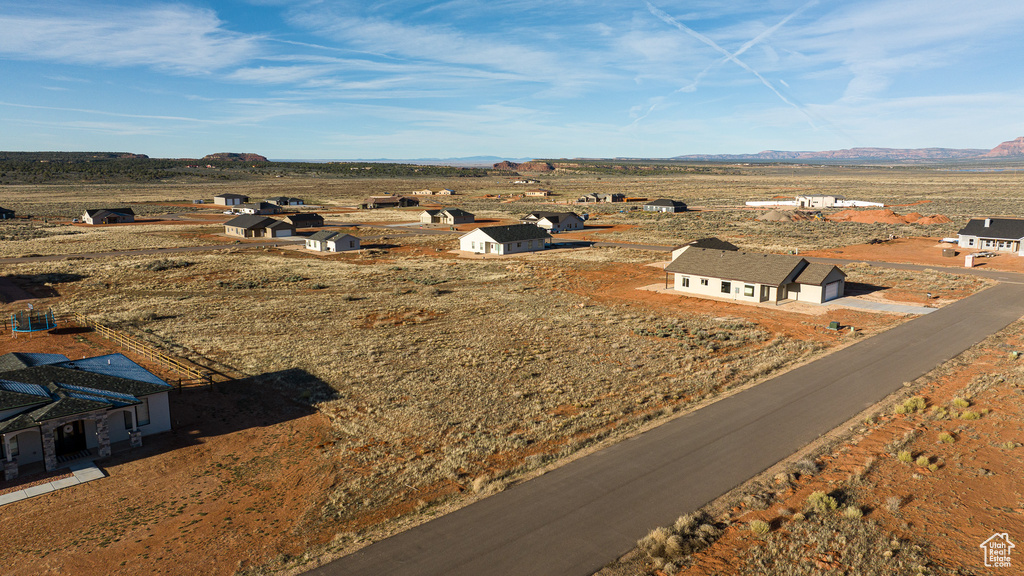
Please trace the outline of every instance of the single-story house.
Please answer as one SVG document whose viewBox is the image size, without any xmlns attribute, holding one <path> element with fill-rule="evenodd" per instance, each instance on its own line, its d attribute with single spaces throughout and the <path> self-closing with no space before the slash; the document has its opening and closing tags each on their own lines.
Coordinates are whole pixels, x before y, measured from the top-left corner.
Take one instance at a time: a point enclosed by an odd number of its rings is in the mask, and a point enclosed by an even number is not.
<svg viewBox="0 0 1024 576">
<path fill-rule="evenodd" d="M 446 208 L 448 209 L 426 210 L 420 213 L 419 220 L 422 224 L 438 224 L 453 225 L 467 223 L 471 223 L 475 221 L 475 216 L 471 213 L 462 210 L 457 208 Z"/>
<path fill-rule="evenodd" d="M 17 478 L 19 465 L 42 461 L 47 472 L 56 469 L 60 462 L 88 455 L 108 457 L 114 444 L 125 441 L 132 447 L 142 446 L 142 436 L 171 430 L 168 397 L 171 386 L 121 353 L 74 360 L 58 354 L 10 353 L 0 356 L 0 458 L 4 463 L 5 481 Z"/>
<path fill-rule="evenodd" d="M 227 193 L 214 196 L 214 204 L 228 206 L 240 205 L 249 201 L 249 197 L 244 195 L 230 193 Z"/>
<path fill-rule="evenodd" d="M 642 206 L 644 211 L 648 211 L 674 213 L 683 212 L 687 211 L 687 206 L 684 202 L 668 199 L 658 199 L 646 203 Z"/>
<path fill-rule="evenodd" d="M 683 252 L 691 248 L 706 248 L 718 250 L 738 251 L 740 249 L 731 243 L 714 237 L 698 239 L 675 248 L 672 252 L 672 260 L 676 258 Z"/>
<path fill-rule="evenodd" d="M 511 254 L 515 253 L 537 251 L 545 249 L 551 238 L 550 234 L 544 230 L 532 224 L 519 224 L 513 225 L 485 227 L 479 228 L 460 236 L 460 250 L 470 252 L 484 254 Z"/>
<path fill-rule="evenodd" d="M 334 231 L 322 230 L 306 238 L 305 243 L 305 247 L 310 250 L 325 252 L 340 252 L 360 249 L 360 239 L 354 236 Z"/>
<path fill-rule="evenodd" d="M 796 205 L 801 208 L 830 208 L 843 204 L 845 197 L 841 195 L 800 195 L 796 197 Z"/>
<path fill-rule="evenodd" d="M 15 217 L 15 211 L 13 210 L 0 207 L 0 220 L 11 219 Z"/>
<path fill-rule="evenodd" d="M 834 265 L 807 262 L 803 257 L 699 248 L 690 248 L 681 252 L 664 270 L 673 276 L 673 289 L 690 296 L 727 298 L 745 302 L 779 302 L 787 299 L 804 302 L 822 303 L 844 296 L 846 274 Z"/>
<path fill-rule="evenodd" d="M 245 203 L 237 206 L 236 210 L 244 214 L 251 215 L 259 215 L 276 214 L 280 212 L 278 205 L 265 202 L 261 202 L 259 203 Z"/>
<path fill-rule="evenodd" d="M 135 212 L 130 208 L 95 209 L 85 210 L 81 218 L 83 222 L 94 225 L 99 224 L 129 223 L 135 221 Z"/>
<path fill-rule="evenodd" d="M 621 193 L 589 193 L 579 198 L 576 202 L 587 203 L 595 203 L 602 202 L 606 203 L 617 202 L 623 202 L 625 199 L 625 195 Z"/>
<path fill-rule="evenodd" d="M 225 223 L 225 235 L 234 236 L 245 238 L 262 238 L 285 237 L 293 236 L 295 232 L 295 225 L 284 221 L 255 215 L 245 214 L 232 219 Z"/>
<path fill-rule="evenodd" d="M 266 199 L 265 202 L 279 206 L 287 206 L 304 205 L 304 200 L 297 198 L 293 198 L 281 196 L 282 197 L 275 197 Z"/>
<path fill-rule="evenodd" d="M 437 195 L 447 195 L 445 196 L 455 195 L 456 193 L 454 190 L 446 188 L 443 189 L 435 193 Z"/>
<path fill-rule="evenodd" d="M 980 219 L 970 219 L 966 226 L 958 231 L 958 246 L 962 248 L 1009 252 L 1024 256 L 1024 219 L 1008 218 L 984 218 Z"/>
<path fill-rule="evenodd" d="M 543 189 L 535 189 L 524 192 L 524 196 L 531 197 L 546 197 L 552 195 L 551 191 Z"/>
<path fill-rule="evenodd" d="M 417 190 L 412 192 L 413 195 L 422 196 L 429 196 L 434 194 L 432 190 L 428 189 L 424 189 L 422 190 Z"/>
<path fill-rule="evenodd" d="M 419 205 L 419 200 L 405 197 L 404 196 L 370 196 L 363 205 L 369 209 L 407 207 Z"/>
<path fill-rule="evenodd" d="M 286 216 L 283 220 L 291 224 L 296 228 L 301 228 L 320 227 L 324 225 L 324 221 L 323 217 L 315 213 L 300 213 Z"/>
<path fill-rule="evenodd" d="M 537 211 L 529 214 L 520 219 L 521 223 L 534 225 L 554 233 L 578 230 L 584 229 L 584 220 L 580 216 L 573 212 L 551 212 Z"/>
<path fill-rule="evenodd" d="M 512 180 L 513 185 L 514 184 L 535 184 L 539 183 L 539 181 L 534 179 L 522 178 L 519 179 L 516 179 Z"/>
</svg>

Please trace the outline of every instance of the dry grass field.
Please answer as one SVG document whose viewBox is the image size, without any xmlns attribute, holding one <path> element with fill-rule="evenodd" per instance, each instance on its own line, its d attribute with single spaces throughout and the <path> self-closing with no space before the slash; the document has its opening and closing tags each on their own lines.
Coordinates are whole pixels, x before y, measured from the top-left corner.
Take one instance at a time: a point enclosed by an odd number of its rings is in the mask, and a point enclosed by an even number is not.
<svg viewBox="0 0 1024 576">
<path fill-rule="evenodd" d="M 417 235 L 415 229 L 378 240 L 381 246 L 355 254 L 316 256 L 292 249 L 251 249 L 5 265 L 2 272 L 60 309 L 79 312 L 150 341 L 178 355 L 251 376 L 242 382 L 314 412 L 323 422 L 306 430 L 308 459 L 289 452 L 309 490 L 300 521 L 292 522 L 280 545 L 248 556 L 245 565 L 219 556 L 209 573 L 294 569 L 315 554 L 338 554 L 499 489 L 587 448 L 618 439 L 723 392 L 741 387 L 902 321 L 900 317 L 838 309 L 821 316 L 637 291 L 638 287 L 665 281 L 662 271 L 645 265 L 665 255 L 625 249 L 556 250 L 513 258 L 465 259 L 453 257 L 454 236 Z M 747 248 L 785 250 L 841 247 L 887 236 L 947 236 L 978 210 L 1011 215 L 1020 208 L 999 191 L 1020 184 L 1012 174 L 959 174 L 919 170 L 771 167 L 739 169 L 733 174 L 644 177 L 543 176 L 541 186 L 555 191 L 559 202 L 592 191 L 624 191 L 630 196 L 678 198 L 703 211 L 661 216 L 624 211 L 621 204 L 572 206 L 596 216 L 595 225 L 631 225 L 597 235 L 612 240 L 671 245 L 715 234 Z M 4 205 L 57 220 L 77 215 L 82 206 L 128 204 L 150 214 L 184 209 L 164 205 L 231 191 L 257 198 L 289 194 L 332 210 L 354 206 L 368 195 L 450 187 L 462 195 L 430 199 L 474 212 L 478 218 L 510 219 L 532 210 L 565 207 L 542 202 L 488 198 L 522 190 L 496 177 L 440 180 L 282 178 L 213 185 L 6 187 Z M 0 225 L 0 256 L 94 252 L 114 249 L 221 244 L 217 224 L 149 224 L 89 228 L 22 222 Z M 804 192 L 842 193 L 854 199 L 928 203 L 896 210 L 946 214 L 955 221 L 947 227 L 816 222 L 770 223 L 755 221 L 743 201 Z M 954 300 L 985 286 L 975 278 L 938 273 L 890 273 L 854 265 L 848 281 L 872 288 L 875 298 L 917 302 L 923 292 L 934 292 L 940 303 Z M 35 551 L 0 547 L 0 559 L 30 567 L 63 566 L 90 544 L 80 542 L 39 556 Z M 415 220 L 416 210 L 332 211 L 328 219 L 351 223 Z M 224 462 L 230 452 L 247 463 L 257 456 L 216 447 L 234 436 L 228 432 L 204 439 Z M 268 491 L 245 492 L 251 506 L 268 506 L 282 485 L 267 479 Z M 270 447 L 285 440 L 286 429 L 269 426 L 260 442 Z M 165 574 L 183 574 L 169 551 L 156 565 Z M 858 327 L 855 334 L 825 330 L 829 320 Z M 260 485 L 261 472 L 255 464 L 244 469 L 249 486 Z M 192 542 L 192 548 L 225 545 L 213 537 Z M 60 507 L 59 495 L 29 506 Z M 130 544 L 111 542 L 106 555 Z"/>
</svg>

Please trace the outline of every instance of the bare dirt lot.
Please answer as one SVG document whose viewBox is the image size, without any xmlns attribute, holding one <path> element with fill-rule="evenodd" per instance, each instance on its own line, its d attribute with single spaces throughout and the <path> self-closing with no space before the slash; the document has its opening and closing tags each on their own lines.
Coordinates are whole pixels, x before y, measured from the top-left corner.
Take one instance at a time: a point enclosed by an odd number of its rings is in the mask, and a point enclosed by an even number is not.
<svg viewBox="0 0 1024 576">
<path fill-rule="evenodd" d="M 419 235 L 414 227 L 404 232 L 386 230 L 367 251 L 322 256 L 295 249 L 235 249 L 219 252 L 4 265 L 1 274 L 38 298 L 37 304 L 86 314 L 178 355 L 245 374 L 250 378 L 214 392 L 193 389 L 172 397 L 175 432 L 146 440 L 145 448 L 101 462 L 110 478 L 3 508 L 4 526 L 32 524 L 34 537 L 0 544 L 0 562 L 30 573 L 132 574 L 140 561 L 163 574 L 226 574 L 301 569 L 311 556 L 339 554 L 497 490 L 588 448 L 617 440 L 692 403 L 759 380 L 903 321 L 904 317 L 840 309 L 812 315 L 784 306 L 773 309 L 636 290 L 665 280 L 663 271 L 646 265 L 665 255 L 617 248 L 559 250 L 501 259 L 464 259 L 452 254 L 456 236 Z M 559 203 L 589 191 L 628 190 L 629 195 L 677 198 L 708 209 L 681 215 L 643 215 L 612 204 L 580 207 L 525 200 L 508 203 L 488 196 L 515 190 L 501 178 L 430 182 L 400 179 L 349 181 L 291 178 L 204 187 L 174 185 L 116 189 L 116 204 L 146 202 L 156 212 L 158 203 L 235 191 L 254 196 L 296 195 L 334 210 L 329 219 L 351 224 L 414 221 L 417 210 L 351 211 L 367 195 L 452 186 L 461 195 L 437 200 L 472 211 L 482 220 L 508 223 L 529 210 L 569 208 L 591 213 L 591 229 L 570 237 L 674 245 L 715 234 L 749 249 L 786 251 L 833 248 L 814 255 L 927 263 L 942 258 L 936 239 L 951 234 L 971 205 L 1014 183 L 1011 176 L 924 174 L 837 170 L 825 179 L 815 170 L 761 168 L 745 173 L 656 178 L 556 176 L 548 184 Z M 3 254 L 70 253 L 139 247 L 223 243 L 214 209 L 183 223 L 89 228 L 18 222 L 18 229 L 0 226 Z M 779 193 L 794 185 L 820 187 L 871 200 L 886 196 L 930 204 L 914 210 L 948 215 L 956 223 L 927 225 L 820 221 L 772 223 L 757 222 L 741 201 Z M 958 273 L 889 271 L 854 265 L 847 268 L 849 286 L 870 299 L 941 306 L 981 289 L 986 282 Z M 14 203 L 54 217 L 70 217 L 82 204 L 111 198 L 112 187 L 61 187 L 62 200 L 48 187 L 12 187 Z M 77 354 L 103 348 L 104 344 L 85 333 L 50 341 Z M 3 351 L 50 346 L 46 337 L 15 341 L 0 335 Z M 854 333 L 825 329 L 832 320 L 857 328 Z M 1018 205 L 997 200 L 992 208 L 1011 215 Z M 994 267 L 1011 259 L 1001 256 L 983 262 Z M 5 313 L 25 306 L 17 301 L 2 308 Z M 867 245 L 892 234 L 901 239 Z M 934 234 L 930 241 L 902 238 Z"/>
</svg>

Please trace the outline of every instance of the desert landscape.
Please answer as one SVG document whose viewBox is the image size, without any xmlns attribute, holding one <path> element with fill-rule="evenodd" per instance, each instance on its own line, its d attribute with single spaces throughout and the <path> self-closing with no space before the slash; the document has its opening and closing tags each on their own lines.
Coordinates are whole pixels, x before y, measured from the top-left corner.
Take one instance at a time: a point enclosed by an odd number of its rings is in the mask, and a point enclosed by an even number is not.
<svg viewBox="0 0 1024 576">
<path fill-rule="evenodd" d="M 848 296 L 875 303 L 938 309 L 984 291 L 997 281 L 977 272 L 1024 272 L 1024 258 L 1004 253 L 978 260 L 976 269 L 963 269 L 963 248 L 947 257 L 948 242 L 971 217 L 1024 217 L 1019 202 L 1006 192 L 1022 184 L 1016 171 L 964 172 L 935 167 L 676 164 L 654 170 L 552 162 L 528 187 L 512 183 L 508 165 L 471 176 L 334 177 L 289 170 L 228 169 L 229 180 L 211 183 L 184 171 L 151 183 L 5 184 L 2 206 L 28 217 L 0 221 L 0 256 L 7 316 L 32 304 L 66 318 L 78 314 L 215 374 L 212 382 L 185 382 L 170 395 L 173 430 L 99 462 L 107 479 L 2 506 L 4 526 L 21 526 L 24 537 L 0 543 L 0 563 L 13 574 L 132 574 L 143 561 L 151 574 L 296 574 L 469 504 L 910 320 L 915 315 L 795 302 L 754 305 L 666 293 L 668 249 L 713 236 L 749 251 L 843 260 Z M 1021 464 L 1019 321 L 916 381 L 842 429 L 669 527 L 657 528 L 601 574 L 849 573 L 952 574 L 977 564 L 977 547 L 992 529 L 1020 533 L 1020 492 L 1014 477 Z M 323 254 L 303 249 L 302 237 L 242 240 L 224 234 L 228 213 L 208 200 L 226 192 L 257 198 L 298 197 L 326 220 L 325 227 L 360 237 L 361 251 Z M 558 234 L 549 250 L 505 256 L 460 253 L 458 236 L 476 227 L 513 223 L 537 210 L 587 213 L 583 231 Z M 120 350 L 175 385 L 179 376 L 71 320 L 48 333 L 0 337 L 0 352 L 50 352 L 75 357 Z M 883 209 L 782 210 L 787 219 L 760 219 L 769 211 L 744 204 L 805 194 L 833 194 L 885 204 Z M 362 209 L 369 196 L 424 190 L 454 189 L 453 196 L 423 196 L 419 207 Z M 477 219 L 454 230 L 416 224 L 424 207 L 462 207 Z M 137 222 L 95 226 L 73 222 L 86 208 L 132 206 Z M 55 478 L 54 473 L 26 470 L 17 480 L 0 483 L 0 495 Z M 660 197 L 685 202 L 690 210 L 676 214 L 644 212 L 641 204 Z M 576 198 L 591 193 L 624 193 L 632 202 L 578 204 Z M 550 197 L 523 196 L 533 187 L 552 191 Z"/>
</svg>

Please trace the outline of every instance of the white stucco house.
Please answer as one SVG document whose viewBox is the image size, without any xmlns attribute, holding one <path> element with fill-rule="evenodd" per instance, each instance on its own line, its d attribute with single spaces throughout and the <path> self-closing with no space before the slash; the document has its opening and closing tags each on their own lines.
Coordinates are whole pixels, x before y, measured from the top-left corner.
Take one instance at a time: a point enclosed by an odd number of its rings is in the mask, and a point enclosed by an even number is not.
<svg viewBox="0 0 1024 576">
<path fill-rule="evenodd" d="M 671 276 L 671 285 L 674 290 L 689 296 L 720 298 L 752 303 L 791 300 L 803 302 L 823 303 L 844 296 L 846 273 L 834 265 L 808 262 L 803 257 L 700 248 L 688 248 L 678 254 L 664 270 Z"/>
<path fill-rule="evenodd" d="M 962 248 L 1011 253 L 1024 256 L 1024 219 L 1008 218 L 979 218 L 970 220 L 958 233 L 958 246 Z"/>
<path fill-rule="evenodd" d="M 551 212 L 539 211 L 528 214 L 519 220 L 523 224 L 531 224 L 544 229 L 552 233 L 556 233 L 581 230 L 585 227 L 583 218 L 573 212 Z"/>
<path fill-rule="evenodd" d="M 468 252 L 483 254 L 496 254 L 501 255 L 544 250 L 551 239 L 550 233 L 532 224 L 518 224 L 516 225 L 496 226 L 479 228 L 467 233 L 460 237 L 460 250 Z"/>
<path fill-rule="evenodd" d="M 19 465 L 42 462 L 47 471 L 56 469 L 62 461 L 88 456 L 106 457 L 112 453 L 112 445 L 126 441 L 130 447 L 142 446 L 142 437 L 171 430 L 168 394 L 172 386 L 120 353 L 74 360 L 59 354 L 11 353 L 0 356 L 0 458 L 4 462 L 5 481 L 17 477 Z"/>
<path fill-rule="evenodd" d="M 421 224 L 435 224 L 454 225 L 475 222 L 475 215 L 458 208 L 448 208 L 443 209 L 425 210 L 419 214 L 419 220 Z"/>
<path fill-rule="evenodd" d="M 356 250 L 360 250 L 360 238 L 351 235 L 329 230 L 322 230 L 310 236 L 305 239 L 305 247 L 310 250 L 324 252 L 340 252 Z"/>
</svg>

